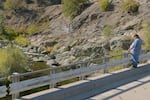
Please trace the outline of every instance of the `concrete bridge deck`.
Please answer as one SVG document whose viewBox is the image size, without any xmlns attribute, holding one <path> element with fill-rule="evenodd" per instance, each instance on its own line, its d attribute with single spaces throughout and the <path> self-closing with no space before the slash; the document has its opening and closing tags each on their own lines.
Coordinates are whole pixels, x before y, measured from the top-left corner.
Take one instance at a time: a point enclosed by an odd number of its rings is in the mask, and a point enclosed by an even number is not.
<svg viewBox="0 0 150 100">
<path fill-rule="evenodd" d="M 111 75 L 98 76 L 96 77 L 89 78 L 86 80 L 81 81 L 66 85 L 61 87 L 48 90 L 22 97 L 21 100 L 150 100 L 150 64 L 146 64 L 141 67 L 134 69 L 127 68 L 120 71 L 114 73 L 110 73 Z"/>
<path fill-rule="evenodd" d="M 108 91 L 97 95 L 89 98 L 85 100 L 150 100 L 150 73 L 146 73 L 141 75 L 135 76 L 135 80 L 134 81 L 118 87 L 110 90 Z M 142 77 L 144 78 L 139 78 L 138 80 L 138 77 Z M 136 79 L 137 77 L 137 81 Z"/>
</svg>

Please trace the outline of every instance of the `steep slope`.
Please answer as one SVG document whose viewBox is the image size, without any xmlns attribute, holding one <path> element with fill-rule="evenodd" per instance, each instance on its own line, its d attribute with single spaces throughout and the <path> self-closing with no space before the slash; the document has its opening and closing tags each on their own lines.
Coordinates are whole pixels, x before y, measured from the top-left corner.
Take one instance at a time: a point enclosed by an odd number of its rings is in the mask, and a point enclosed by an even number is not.
<svg viewBox="0 0 150 100">
<path fill-rule="evenodd" d="M 61 5 L 55 5 L 42 7 L 34 4 L 29 4 L 27 9 L 22 10 L 15 13 L 12 17 L 8 17 L 7 21 L 7 25 L 16 29 L 23 27 L 25 28 L 32 27 L 32 25 L 36 25 L 39 30 L 37 30 L 36 34 L 31 37 L 30 36 L 31 44 L 28 48 L 28 51 L 31 52 L 47 53 L 51 56 L 51 55 L 55 55 L 56 61 L 63 65 L 78 61 L 83 60 L 93 59 L 104 55 L 106 51 L 111 49 L 120 48 L 127 49 L 130 43 L 128 38 L 126 36 L 141 30 L 141 24 L 143 20 L 149 20 L 150 16 L 150 0 L 136 0 L 140 2 L 139 13 L 132 15 L 128 13 L 121 10 L 120 7 L 122 0 L 111 0 L 112 4 L 111 10 L 106 12 L 102 12 L 97 2 L 92 3 L 79 15 L 72 20 L 71 21 L 64 17 L 62 13 L 62 9 Z M 112 34 L 111 38 L 107 38 L 104 36 L 103 29 L 107 26 L 111 26 L 111 30 Z"/>
</svg>

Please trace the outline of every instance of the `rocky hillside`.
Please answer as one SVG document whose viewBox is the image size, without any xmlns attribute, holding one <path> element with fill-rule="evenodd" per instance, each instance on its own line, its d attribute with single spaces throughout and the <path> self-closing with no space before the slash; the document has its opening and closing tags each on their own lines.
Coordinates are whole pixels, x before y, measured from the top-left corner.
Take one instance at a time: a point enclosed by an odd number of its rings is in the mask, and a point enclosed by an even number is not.
<svg viewBox="0 0 150 100">
<path fill-rule="evenodd" d="M 62 12 L 62 6 L 60 3 L 60 1 L 48 4 L 45 0 L 45 2 L 33 2 L 27 4 L 25 8 L 17 11 L 12 15 L 5 18 L 7 18 L 6 22 L 7 26 L 18 30 L 23 28 L 25 30 L 34 26 L 36 29 L 35 33 L 30 37 L 31 45 L 26 48 L 26 51 L 36 53 L 42 53 L 47 55 L 43 58 L 39 58 L 49 62 L 50 64 L 52 59 L 58 63 L 62 65 L 71 63 L 76 62 L 82 60 L 82 61 L 92 59 L 103 56 L 107 51 L 119 48 L 127 49 L 131 41 L 127 36 L 131 34 L 136 32 L 140 32 L 141 28 L 141 23 L 145 20 L 149 20 L 150 16 L 150 0 L 137 0 L 140 4 L 138 11 L 138 13 L 134 14 L 122 10 L 120 6 L 123 0 L 111 0 L 112 5 L 110 10 L 105 12 L 101 10 L 97 2 L 90 2 L 86 9 L 79 15 L 72 20 L 67 19 Z M 109 26 L 108 30 L 111 30 L 111 37 L 106 37 L 104 34 L 104 28 Z M 31 1 L 27 0 L 25 1 Z"/>
</svg>

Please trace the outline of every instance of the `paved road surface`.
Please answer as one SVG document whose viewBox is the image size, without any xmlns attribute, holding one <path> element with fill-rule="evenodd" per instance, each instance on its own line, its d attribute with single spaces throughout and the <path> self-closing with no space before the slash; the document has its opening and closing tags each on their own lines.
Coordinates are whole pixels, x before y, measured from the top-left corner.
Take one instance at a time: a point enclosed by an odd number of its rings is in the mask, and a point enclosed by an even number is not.
<svg viewBox="0 0 150 100">
<path fill-rule="evenodd" d="M 149 74 L 145 77 L 140 79 L 127 84 L 116 88 L 111 90 L 98 95 L 92 97 L 86 100 L 150 100 L 150 76 Z"/>
</svg>

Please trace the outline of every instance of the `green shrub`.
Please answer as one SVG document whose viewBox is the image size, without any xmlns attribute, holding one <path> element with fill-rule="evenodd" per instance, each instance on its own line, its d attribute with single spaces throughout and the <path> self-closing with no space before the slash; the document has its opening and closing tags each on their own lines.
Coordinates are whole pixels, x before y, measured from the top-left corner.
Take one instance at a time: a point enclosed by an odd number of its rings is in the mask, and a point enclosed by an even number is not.
<svg viewBox="0 0 150 100">
<path fill-rule="evenodd" d="M 144 29 L 144 35 L 143 40 L 146 48 L 150 48 L 150 28 L 146 28 L 148 29 Z"/>
<path fill-rule="evenodd" d="M 63 7 L 62 5 L 63 12 L 65 16 L 70 18 L 71 19 L 72 19 L 76 16 L 80 14 L 83 10 L 82 8 L 81 10 L 81 6 L 88 0 L 63 0 Z"/>
<path fill-rule="evenodd" d="M 4 9 L 9 10 L 15 10 L 19 8 L 23 7 L 24 2 L 22 1 L 24 0 L 6 0 L 4 4 Z"/>
<path fill-rule="evenodd" d="M 15 47 L 8 46 L 7 48 L 1 49 L 0 50 L 0 76 L 6 76 L 10 75 L 14 72 L 18 72 L 20 73 L 24 72 L 28 69 L 27 62 L 27 57 L 25 55 L 19 48 Z"/>
<path fill-rule="evenodd" d="M 5 29 L 5 33 L 3 33 L 3 35 L 5 38 L 6 39 L 10 40 L 10 41 L 15 39 L 16 36 L 18 36 L 18 31 L 17 33 L 14 29 L 7 28 Z"/>
<path fill-rule="evenodd" d="M 149 28 L 150 26 L 150 21 L 148 20 L 143 20 L 141 24 L 141 27 L 144 28 Z"/>
<path fill-rule="evenodd" d="M 110 4 L 109 0 L 99 0 L 99 5 L 101 10 L 104 11 L 108 11 L 110 9 L 111 3 Z"/>
<path fill-rule="evenodd" d="M 144 46 L 147 48 L 150 48 L 150 21 L 148 20 L 143 20 L 141 24 L 142 30 L 141 34 L 143 37 L 142 38 L 144 42 Z"/>
<path fill-rule="evenodd" d="M 109 55 L 112 56 L 119 55 L 117 54 L 122 54 L 123 53 L 123 49 L 119 48 L 117 50 L 113 50 L 109 51 Z M 121 56 L 116 56 L 118 57 L 113 57 L 109 60 L 111 61 L 116 60 L 120 60 L 124 58 Z"/>
<path fill-rule="evenodd" d="M 18 30 L 21 32 L 18 32 L 13 29 L 9 28 L 5 28 L 4 33 L 0 35 L 0 39 L 4 40 L 8 40 L 11 41 L 16 40 L 14 41 L 20 45 L 25 46 L 26 46 L 30 44 L 30 42 L 28 38 L 27 39 L 28 34 L 26 32 Z"/>
<path fill-rule="evenodd" d="M 26 37 L 22 35 L 19 36 L 15 38 L 15 43 L 16 43 L 22 46 L 27 46 L 31 43 L 30 42 L 29 38 Z"/>
<path fill-rule="evenodd" d="M 102 31 L 105 37 L 109 37 L 112 33 L 112 27 L 110 25 L 106 25 L 103 29 Z"/>
<path fill-rule="evenodd" d="M 0 35 L 0 40 L 5 40 L 6 38 L 6 36 L 4 35 Z"/>
<path fill-rule="evenodd" d="M 39 28 L 39 26 L 35 24 L 31 24 L 33 25 L 29 25 L 27 29 L 27 33 L 30 35 L 34 34 L 34 33 L 38 32 Z"/>
<path fill-rule="evenodd" d="M 140 5 L 139 2 L 138 2 L 134 0 L 128 0 L 124 1 L 121 5 L 121 7 L 124 11 L 128 11 L 127 12 L 132 14 L 133 13 L 139 12 L 138 11 Z"/>
</svg>

